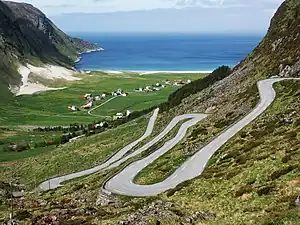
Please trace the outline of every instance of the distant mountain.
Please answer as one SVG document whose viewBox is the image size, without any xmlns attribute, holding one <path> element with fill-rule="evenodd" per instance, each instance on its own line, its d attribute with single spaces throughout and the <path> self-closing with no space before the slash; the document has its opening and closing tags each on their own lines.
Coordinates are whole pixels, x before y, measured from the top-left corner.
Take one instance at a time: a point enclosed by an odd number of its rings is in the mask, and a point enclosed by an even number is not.
<svg viewBox="0 0 300 225">
<path fill-rule="evenodd" d="M 96 45 L 80 39 L 70 37 L 54 25 L 41 11 L 29 4 L 3 1 L 0 1 L 0 55 L 1 59 L 0 64 L 0 88 L 7 87 L 10 85 L 18 85 L 20 82 L 20 77 L 17 71 L 17 63 L 22 62 L 30 62 L 34 64 L 43 63 L 48 63 L 61 65 L 70 67 L 80 52 L 97 49 Z"/>
</svg>

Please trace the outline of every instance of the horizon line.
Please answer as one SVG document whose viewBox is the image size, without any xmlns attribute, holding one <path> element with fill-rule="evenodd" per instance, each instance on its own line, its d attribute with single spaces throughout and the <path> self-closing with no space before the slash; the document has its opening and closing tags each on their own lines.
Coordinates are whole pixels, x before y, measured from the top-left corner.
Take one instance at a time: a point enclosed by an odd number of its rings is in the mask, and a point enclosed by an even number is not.
<svg viewBox="0 0 300 225">
<path fill-rule="evenodd" d="M 244 31 L 238 32 L 215 32 L 187 31 L 66 31 L 68 30 L 64 31 L 69 34 L 92 34 L 96 35 L 107 34 L 186 34 L 205 35 L 222 35 L 231 36 L 238 35 L 243 36 L 247 35 L 252 36 L 263 36 L 267 33 L 265 31 L 249 32 L 242 32 Z"/>
</svg>

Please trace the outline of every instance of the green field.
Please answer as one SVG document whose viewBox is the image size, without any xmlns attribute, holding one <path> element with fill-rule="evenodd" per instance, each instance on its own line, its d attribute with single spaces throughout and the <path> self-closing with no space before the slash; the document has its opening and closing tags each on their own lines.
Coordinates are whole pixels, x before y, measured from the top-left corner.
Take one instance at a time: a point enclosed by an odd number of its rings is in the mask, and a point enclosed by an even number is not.
<svg viewBox="0 0 300 225">
<path fill-rule="evenodd" d="M 52 91 L 25 96 L 20 96 L 13 99 L 6 105 L 0 109 L 0 126 L 13 125 L 35 125 L 39 126 L 58 125 L 68 125 L 71 123 L 90 123 L 102 117 L 88 115 L 86 111 L 70 112 L 66 109 L 70 105 L 82 106 L 86 102 L 80 97 L 87 93 L 96 95 L 105 92 L 112 92 L 120 88 L 125 92 L 129 93 L 129 97 L 120 97 L 99 108 L 92 113 L 101 116 L 112 116 L 119 112 L 126 110 L 134 111 L 148 108 L 156 105 L 166 100 L 171 93 L 179 87 L 177 86 L 168 86 L 160 91 L 151 93 L 137 92 L 134 90 L 137 88 L 143 88 L 147 86 L 152 85 L 167 79 L 172 80 L 176 80 L 180 79 L 185 80 L 189 79 L 192 80 L 198 79 L 204 76 L 204 74 L 163 74 L 139 75 L 134 73 L 112 74 L 108 74 L 101 72 L 94 72 L 89 75 L 80 75 L 82 80 L 68 84 L 65 90 Z M 106 99 L 95 103 L 100 104 L 107 100 L 111 97 L 109 95 Z"/>
<path fill-rule="evenodd" d="M 59 137 L 63 133 L 59 132 L 39 132 L 19 130 L 12 130 L 8 131 L 0 131 L 0 162 L 13 161 L 26 158 L 31 157 L 53 150 L 55 148 L 54 144 L 53 146 L 39 147 L 35 148 L 34 145 L 36 143 L 51 140 Z M 26 151 L 18 152 L 9 151 L 5 148 L 11 143 L 21 143 L 24 142 L 28 143 L 30 148 Z"/>
</svg>

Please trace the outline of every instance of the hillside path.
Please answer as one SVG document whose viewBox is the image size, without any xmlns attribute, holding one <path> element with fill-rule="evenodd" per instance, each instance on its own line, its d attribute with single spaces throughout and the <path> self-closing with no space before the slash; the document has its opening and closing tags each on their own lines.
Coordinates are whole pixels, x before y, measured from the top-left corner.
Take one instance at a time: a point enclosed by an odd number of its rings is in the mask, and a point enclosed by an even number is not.
<svg viewBox="0 0 300 225">
<path fill-rule="evenodd" d="M 94 116 L 106 118 L 109 117 L 107 118 L 112 118 L 109 116 L 104 116 L 93 114 L 92 113 L 93 111 L 99 108 L 108 103 L 118 97 L 116 96 L 113 97 L 109 99 L 103 103 L 89 110 L 88 113 L 89 115 Z"/>
</svg>

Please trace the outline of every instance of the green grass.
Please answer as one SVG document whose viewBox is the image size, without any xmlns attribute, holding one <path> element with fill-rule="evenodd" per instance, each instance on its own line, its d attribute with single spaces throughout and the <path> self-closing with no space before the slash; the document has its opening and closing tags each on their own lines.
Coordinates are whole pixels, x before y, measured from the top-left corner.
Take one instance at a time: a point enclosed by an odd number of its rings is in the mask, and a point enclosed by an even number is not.
<svg viewBox="0 0 300 225">
<path fill-rule="evenodd" d="M 30 157 L 36 156 L 40 154 L 48 152 L 56 148 L 54 147 L 56 146 L 50 146 L 44 147 L 34 148 L 34 143 L 46 141 L 51 140 L 58 138 L 63 134 L 59 132 L 38 132 L 18 130 L 14 130 L 12 131 L 1 131 L 0 136 L 0 162 L 4 162 L 24 159 Z M 27 143 L 29 144 L 31 148 L 25 151 L 21 152 L 14 152 L 6 150 L 6 147 L 11 143 L 23 143 Z"/>
<path fill-rule="evenodd" d="M 152 163 L 140 172 L 137 175 L 134 179 L 134 183 L 143 185 L 148 184 L 152 184 L 159 183 L 161 180 L 161 176 L 166 176 L 172 174 L 169 174 L 170 170 L 168 170 L 168 167 L 170 163 L 174 164 L 174 166 L 179 166 L 181 161 L 181 163 L 185 161 L 186 157 L 182 157 L 182 155 L 180 155 L 180 157 L 175 158 L 174 156 L 170 157 L 171 156 L 167 153 L 166 153 L 157 160 Z M 179 123 L 160 141 L 145 151 L 145 152 L 141 153 L 142 158 L 146 157 L 160 148 L 168 141 L 175 137 L 182 124 L 189 120 L 184 120 Z M 169 151 L 174 151 L 174 149 L 176 149 L 180 148 L 184 144 L 185 140 L 182 140 L 181 142 L 172 149 Z"/>
<path fill-rule="evenodd" d="M 92 72 L 93 76 L 87 75 L 79 75 L 84 79 L 71 83 L 64 83 L 63 86 L 67 86 L 67 89 L 34 94 L 29 96 L 21 96 L 17 97 L 0 109 L 0 125 L 68 125 L 75 122 L 82 123 L 89 123 L 100 119 L 96 117 L 88 115 L 86 111 L 74 112 L 69 112 L 66 108 L 70 105 L 82 106 L 86 102 L 80 97 L 87 93 L 91 93 L 95 95 L 104 92 L 112 92 L 120 88 L 129 93 L 129 97 L 120 97 L 99 108 L 93 112 L 96 115 L 107 116 L 111 116 L 126 109 L 133 111 L 146 109 L 167 100 L 168 96 L 179 87 L 168 87 L 158 92 L 152 93 L 143 93 L 135 92 L 136 88 L 144 87 L 161 82 L 166 79 L 172 80 L 181 79 L 185 80 L 189 79 L 193 80 L 201 78 L 205 74 L 157 74 L 140 76 L 133 73 L 116 74 L 111 75 L 101 72 Z"/>
</svg>

